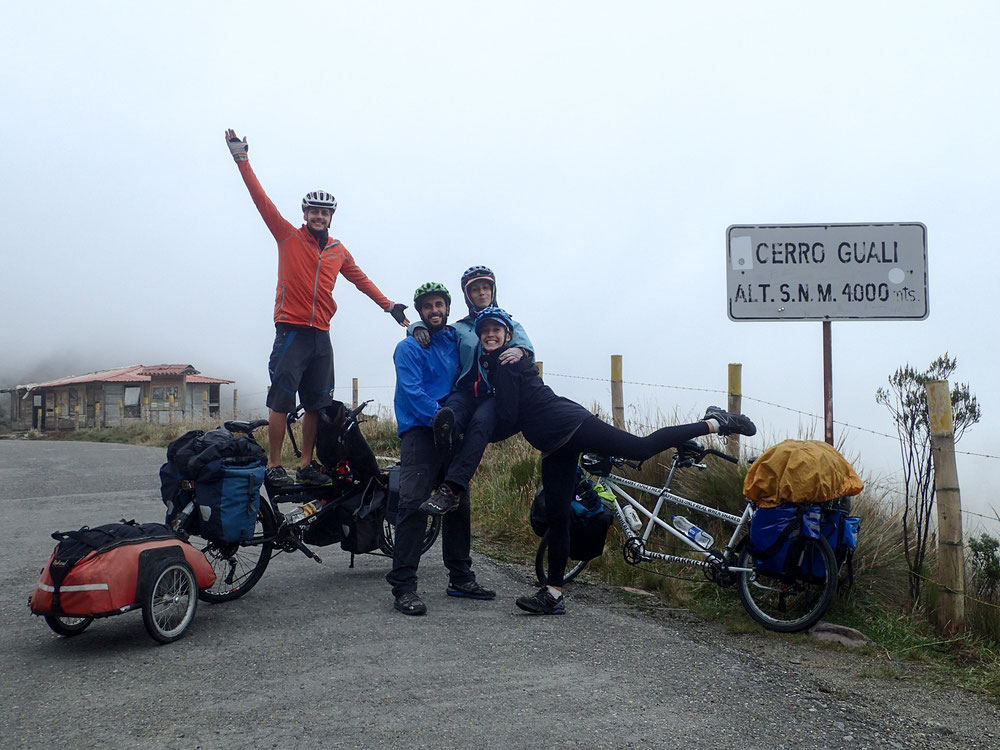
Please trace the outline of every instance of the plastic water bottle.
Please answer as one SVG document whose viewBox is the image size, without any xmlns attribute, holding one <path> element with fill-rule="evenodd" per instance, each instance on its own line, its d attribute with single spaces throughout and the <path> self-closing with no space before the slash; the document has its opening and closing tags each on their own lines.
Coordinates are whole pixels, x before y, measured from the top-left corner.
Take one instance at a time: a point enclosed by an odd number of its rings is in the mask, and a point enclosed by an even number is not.
<svg viewBox="0 0 1000 750">
<path fill-rule="evenodd" d="M 626 505 L 623 509 L 623 513 L 628 524 L 633 532 L 638 532 L 642 527 L 642 522 L 634 508 L 630 505 Z"/>
<path fill-rule="evenodd" d="M 713 545 L 714 539 L 711 535 L 689 521 L 685 516 L 675 515 L 672 518 L 673 523 L 676 528 L 701 547 L 708 549 Z"/>
<path fill-rule="evenodd" d="M 302 507 L 296 507 L 284 515 L 285 522 L 288 524 L 293 524 L 305 518 L 307 514 Z"/>
<path fill-rule="evenodd" d="M 171 523 L 171 528 L 176 531 L 182 529 L 187 519 L 193 511 L 195 504 L 192 499 L 174 518 Z"/>
</svg>

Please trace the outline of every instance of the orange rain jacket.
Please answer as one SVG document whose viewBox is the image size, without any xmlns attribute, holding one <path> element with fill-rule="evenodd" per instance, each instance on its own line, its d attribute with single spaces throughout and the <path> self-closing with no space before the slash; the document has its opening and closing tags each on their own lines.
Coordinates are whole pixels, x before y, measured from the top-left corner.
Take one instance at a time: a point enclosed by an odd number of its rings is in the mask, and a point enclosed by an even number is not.
<svg viewBox="0 0 1000 750">
<path fill-rule="evenodd" d="M 392 304 L 355 262 L 352 256 L 338 239 L 329 238 L 323 248 L 304 224 L 297 228 L 281 216 L 276 207 L 267 196 L 247 161 L 237 162 L 242 177 L 259 212 L 278 245 L 278 275 L 274 311 L 274 322 L 309 326 L 322 330 L 329 330 L 331 319 L 337 308 L 332 293 L 339 273 L 343 275 L 384 310 L 388 311 Z"/>
</svg>

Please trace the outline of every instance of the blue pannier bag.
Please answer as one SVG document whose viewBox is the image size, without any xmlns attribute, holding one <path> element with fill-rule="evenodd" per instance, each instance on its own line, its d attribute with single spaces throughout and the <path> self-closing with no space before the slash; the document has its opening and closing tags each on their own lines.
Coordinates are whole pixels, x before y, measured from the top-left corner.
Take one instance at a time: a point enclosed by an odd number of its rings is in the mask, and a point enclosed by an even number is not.
<svg viewBox="0 0 1000 750">
<path fill-rule="evenodd" d="M 849 585 L 853 585 L 853 556 L 858 544 L 861 518 L 847 515 L 851 509 L 851 498 L 845 497 L 832 501 L 821 511 L 821 533 L 827 539 L 835 556 L 838 573 L 846 568 Z M 825 577 L 821 558 L 805 563 L 804 571 L 815 577 Z"/>
<path fill-rule="evenodd" d="M 265 474 L 264 463 L 256 460 L 241 464 L 231 459 L 216 459 L 203 466 L 195 483 L 195 494 L 199 518 L 199 533 L 203 538 L 220 543 L 232 543 L 250 539 L 253 534 L 257 520 L 260 500 L 259 493 Z"/>
<path fill-rule="evenodd" d="M 804 539 L 816 539 L 820 537 L 821 513 L 819 506 L 789 503 L 784 503 L 774 508 L 759 508 L 753 514 L 750 525 L 750 548 L 755 570 L 763 574 L 779 576 L 788 575 L 802 563 Z"/>
<path fill-rule="evenodd" d="M 608 533 L 614 518 L 613 513 L 601 496 L 593 480 L 587 479 L 578 466 L 576 493 L 575 499 L 571 501 L 571 511 L 569 515 L 569 557 L 574 560 L 590 560 L 602 555 Z M 530 510 L 530 523 L 537 536 L 543 537 L 548 529 L 548 519 L 545 504 L 544 488 L 539 486 Z"/>
</svg>

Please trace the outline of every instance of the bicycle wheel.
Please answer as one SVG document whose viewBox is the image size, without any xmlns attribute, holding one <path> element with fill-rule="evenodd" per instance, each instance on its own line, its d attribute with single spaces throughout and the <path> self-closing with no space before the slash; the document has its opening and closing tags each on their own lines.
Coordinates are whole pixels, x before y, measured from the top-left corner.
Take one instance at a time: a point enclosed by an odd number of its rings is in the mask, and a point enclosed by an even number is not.
<svg viewBox="0 0 1000 750">
<path fill-rule="evenodd" d="M 739 573 L 737 583 L 741 601 L 748 614 L 765 628 L 779 632 L 798 632 L 810 628 L 825 614 L 835 595 L 837 584 L 837 569 L 833 551 L 825 538 L 806 540 L 805 553 L 807 559 L 816 554 L 821 555 L 825 568 L 825 578 L 775 576 L 756 571 Z M 745 547 L 739 557 L 737 567 L 754 568 L 751 551 Z"/>
<path fill-rule="evenodd" d="M 547 557 L 548 543 L 547 534 L 540 540 L 535 559 L 535 568 L 537 580 L 540 585 L 547 585 Z M 587 560 L 578 560 L 568 559 L 566 569 L 564 575 L 564 583 L 568 583 L 577 577 L 585 568 L 589 561 Z"/>
<path fill-rule="evenodd" d="M 169 643 L 178 639 L 184 632 L 193 618 L 197 605 L 197 583 L 191 566 L 184 560 L 164 559 L 158 562 L 152 573 L 151 578 L 153 582 L 143 594 L 142 609 L 143 622 L 149 635 L 161 643 Z"/>
<path fill-rule="evenodd" d="M 252 539 L 238 543 L 218 543 L 206 541 L 202 544 L 196 544 L 205 556 L 216 574 L 216 581 L 211 587 L 198 591 L 198 598 L 209 603 L 220 603 L 238 598 L 249 592 L 262 576 L 272 556 L 274 545 L 272 541 L 277 529 L 277 524 L 268 506 L 262 502 Z"/>
<path fill-rule="evenodd" d="M 437 538 L 441 528 L 441 516 L 436 516 L 428 515 L 424 538 L 421 547 L 421 554 L 427 552 L 433 545 Z M 391 557 L 393 554 L 393 542 L 394 526 L 387 519 L 383 518 L 378 538 L 378 545 L 380 550 L 386 555 Z"/>
<path fill-rule="evenodd" d="M 82 617 L 78 617 L 62 615 L 45 615 L 44 618 L 47 625 L 57 634 L 67 637 L 71 637 L 82 633 L 93 622 L 94 618 L 86 616 Z"/>
</svg>

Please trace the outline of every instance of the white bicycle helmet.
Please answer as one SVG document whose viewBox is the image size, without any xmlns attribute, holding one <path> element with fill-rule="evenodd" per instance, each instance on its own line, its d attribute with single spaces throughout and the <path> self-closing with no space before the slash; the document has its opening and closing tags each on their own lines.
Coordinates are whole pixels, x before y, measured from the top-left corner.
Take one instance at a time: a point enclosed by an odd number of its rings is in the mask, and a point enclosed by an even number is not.
<svg viewBox="0 0 1000 750">
<path fill-rule="evenodd" d="M 302 211 L 305 212 L 307 208 L 311 207 L 322 208 L 329 208 L 332 214 L 336 211 L 337 203 L 333 195 L 323 190 L 319 190 L 308 193 L 302 200 Z"/>
</svg>

